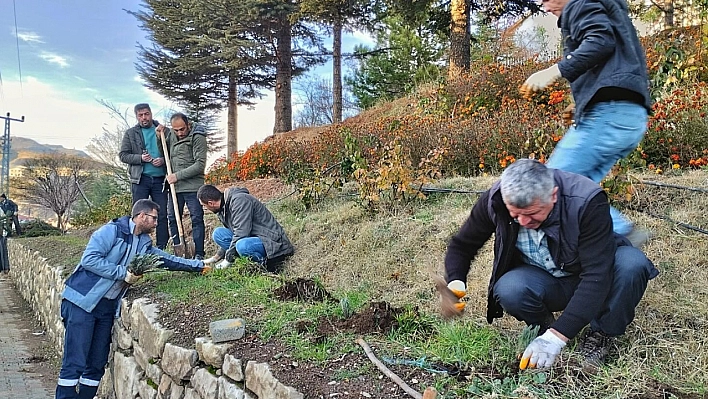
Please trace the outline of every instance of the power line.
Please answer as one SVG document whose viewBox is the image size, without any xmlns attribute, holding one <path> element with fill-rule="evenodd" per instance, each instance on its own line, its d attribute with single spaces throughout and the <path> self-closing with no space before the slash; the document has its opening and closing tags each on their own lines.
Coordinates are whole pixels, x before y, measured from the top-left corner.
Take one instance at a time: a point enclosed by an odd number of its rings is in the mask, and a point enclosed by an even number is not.
<svg viewBox="0 0 708 399">
<path fill-rule="evenodd" d="M 16 41 L 17 57 L 18 62 L 19 80 L 20 83 L 21 95 L 23 95 L 22 76 L 22 74 L 20 56 L 19 37 L 17 24 L 16 5 L 15 0 L 13 0 L 13 8 L 15 28 Z"/>
</svg>

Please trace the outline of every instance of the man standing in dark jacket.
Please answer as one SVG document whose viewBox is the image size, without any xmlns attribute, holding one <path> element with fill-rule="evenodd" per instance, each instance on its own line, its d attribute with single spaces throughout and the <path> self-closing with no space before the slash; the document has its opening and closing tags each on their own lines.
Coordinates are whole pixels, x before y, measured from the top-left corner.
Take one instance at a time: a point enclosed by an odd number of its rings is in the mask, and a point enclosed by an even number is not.
<svg viewBox="0 0 708 399">
<path fill-rule="evenodd" d="M 133 204 L 140 199 L 150 199 L 159 205 L 158 223 L 156 234 L 156 244 L 158 248 L 165 249 L 169 238 L 167 218 L 167 194 L 164 188 L 166 171 L 164 158 L 161 147 L 157 140 L 155 128 L 160 124 L 153 119 L 149 104 L 142 103 L 136 105 L 134 109 L 138 124 L 126 131 L 123 138 L 119 155 L 120 160 L 129 166 L 129 177 L 131 184 L 131 191 Z"/>
<path fill-rule="evenodd" d="M 531 75 L 521 87 L 521 92 L 528 93 L 542 90 L 561 77 L 567 78 L 570 84 L 575 103 L 574 123 L 555 147 L 547 166 L 583 175 L 598 183 L 605 177 L 617 161 L 625 157 L 638 146 L 647 128 L 648 114 L 651 110 L 648 75 L 644 51 L 640 43 L 635 29 L 629 17 L 628 6 L 625 0 L 543 0 L 544 9 L 558 17 L 563 40 L 563 57 L 557 64 Z M 614 231 L 627 237 L 635 247 L 640 247 L 649 239 L 649 232 L 638 229 L 615 208 L 610 208 Z"/>
<path fill-rule="evenodd" d="M 520 368 L 549 368 L 564 346 L 590 322 L 590 328 L 579 346 L 587 366 L 596 366 L 604 360 L 613 342 L 613 337 L 623 334 L 634 317 L 635 308 L 644 294 L 648 281 L 659 273 L 642 251 L 630 245 L 624 237 L 613 233 L 607 197 L 597 184 L 583 176 L 549 168 L 535 160 L 523 159 L 514 163 L 503 172 L 501 179 L 480 197 L 466 222 L 449 243 L 445 259 L 446 280 L 449 288 L 455 295 L 443 295 L 443 308 L 456 310 L 454 316 L 462 313 L 463 303 L 450 303 L 452 298 L 464 296 L 470 264 L 487 240 L 494 234 L 494 263 L 488 291 L 487 322 L 491 322 L 506 312 L 529 325 L 539 326 L 539 335 L 527 348 L 522 357 Z M 564 311 L 556 321 L 553 312 Z"/>
<path fill-rule="evenodd" d="M 197 198 L 196 192 L 204 183 L 207 154 L 207 148 L 206 133 L 202 125 L 191 123 L 186 115 L 181 113 L 174 113 L 170 121 L 172 128 L 168 129 L 161 125 L 155 129 L 160 138 L 165 137 L 168 149 L 172 173 L 165 176 L 168 183 L 173 184 L 176 192 L 178 212 L 182 213 L 185 203 L 189 211 L 192 227 L 192 234 L 195 245 L 195 259 L 204 259 L 204 247 L 205 231 L 202 206 Z M 167 208 L 170 232 L 175 245 L 180 244 L 180 240 L 172 197 L 168 195 L 168 204 Z"/>
<path fill-rule="evenodd" d="M 0 195 L 0 208 L 3 212 L 6 218 L 7 230 L 10 237 L 12 234 L 12 226 L 14 223 L 15 232 L 18 236 L 22 234 L 18 216 L 18 208 L 17 204 L 13 201 L 7 198 L 5 192 Z"/>
<path fill-rule="evenodd" d="M 249 194 L 247 189 L 238 187 L 228 189 L 222 194 L 214 185 L 204 185 L 197 191 L 197 196 L 201 204 L 213 213 L 217 214 L 224 227 L 216 228 L 213 233 L 213 239 L 220 248 L 217 254 L 212 258 L 205 260 L 206 265 L 225 259 L 216 268 L 228 267 L 238 256 L 250 257 L 253 261 L 263 264 L 269 272 L 274 272 L 278 270 L 286 258 L 294 254 L 294 249 L 282 227 L 268 209 L 256 198 Z"/>
</svg>

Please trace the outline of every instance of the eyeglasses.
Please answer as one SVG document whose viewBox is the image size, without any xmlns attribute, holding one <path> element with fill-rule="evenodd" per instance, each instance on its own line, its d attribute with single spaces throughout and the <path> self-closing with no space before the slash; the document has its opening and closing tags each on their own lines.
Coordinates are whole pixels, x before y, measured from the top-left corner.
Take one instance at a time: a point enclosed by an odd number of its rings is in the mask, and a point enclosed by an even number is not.
<svg viewBox="0 0 708 399">
<path fill-rule="evenodd" d="M 157 222 L 158 218 L 158 216 L 146 213 L 144 213 L 142 214 L 148 216 L 152 218 L 153 222 Z"/>
</svg>

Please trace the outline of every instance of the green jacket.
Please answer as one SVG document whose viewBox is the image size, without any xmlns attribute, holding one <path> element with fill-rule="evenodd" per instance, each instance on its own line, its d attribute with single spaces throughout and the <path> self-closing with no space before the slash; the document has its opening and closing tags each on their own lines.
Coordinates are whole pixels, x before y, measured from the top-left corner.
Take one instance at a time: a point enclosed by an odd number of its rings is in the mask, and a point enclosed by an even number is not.
<svg viewBox="0 0 708 399">
<path fill-rule="evenodd" d="M 177 181 L 175 185 L 175 191 L 178 193 L 195 193 L 204 184 L 207 150 L 206 132 L 203 126 L 197 124 L 193 124 L 191 130 L 185 138 L 179 140 L 175 133 L 170 129 L 166 136 L 167 143 L 172 171 L 177 177 Z"/>
</svg>

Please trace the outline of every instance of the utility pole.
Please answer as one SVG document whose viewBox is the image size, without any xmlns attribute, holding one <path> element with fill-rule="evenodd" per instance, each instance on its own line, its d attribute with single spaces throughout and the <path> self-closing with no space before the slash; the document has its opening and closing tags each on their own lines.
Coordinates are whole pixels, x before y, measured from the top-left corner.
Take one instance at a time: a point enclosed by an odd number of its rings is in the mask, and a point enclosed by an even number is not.
<svg viewBox="0 0 708 399">
<path fill-rule="evenodd" d="M 25 118 L 23 115 L 20 119 L 15 119 L 10 117 L 10 113 L 8 112 L 5 117 L 0 116 L 0 119 L 5 119 L 5 124 L 4 133 L 0 144 L 2 147 L 2 158 L 0 162 L 0 191 L 10 197 L 9 188 L 9 177 L 10 149 L 11 145 L 10 140 L 10 121 L 24 122 Z"/>
</svg>

